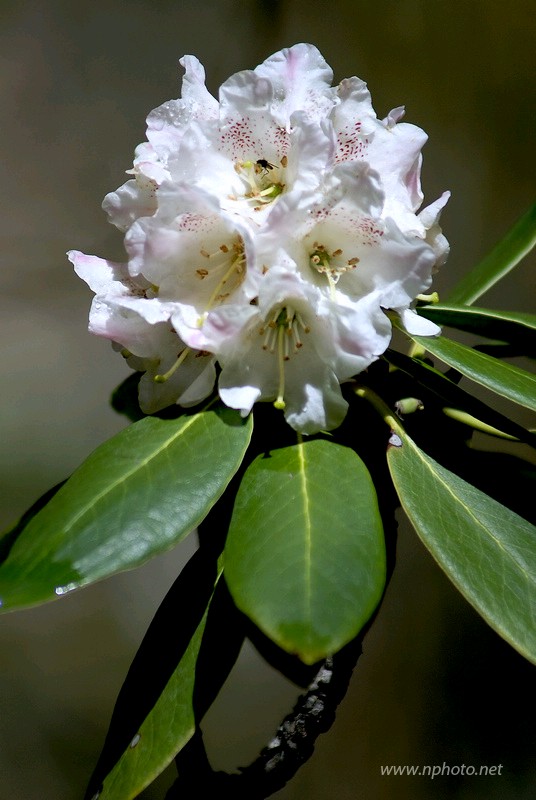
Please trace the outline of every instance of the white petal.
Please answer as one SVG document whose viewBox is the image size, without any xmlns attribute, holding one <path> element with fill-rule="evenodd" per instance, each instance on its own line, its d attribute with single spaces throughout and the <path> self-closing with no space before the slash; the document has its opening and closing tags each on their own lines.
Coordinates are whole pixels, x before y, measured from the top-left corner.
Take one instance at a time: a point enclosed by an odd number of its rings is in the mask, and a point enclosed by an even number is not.
<svg viewBox="0 0 536 800">
<path fill-rule="evenodd" d="M 441 328 L 431 321 L 419 315 L 412 309 L 406 308 L 407 309 L 398 310 L 403 324 L 408 333 L 413 335 L 430 336 L 436 336 L 441 334 Z"/>
<path fill-rule="evenodd" d="M 152 215 L 156 211 L 155 184 L 142 184 L 136 180 L 129 180 L 115 191 L 107 194 L 103 200 L 102 207 L 109 217 L 109 221 L 122 231 L 126 231 L 133 222 L 140 217 Z"/>
<path fill-rule="evenodd" d="M 439 222 L 442 210 L 450 198 L 450 192 L 446 191 L 439 198 L 420 212 L 419 217 L 426 230 L 426 241 L 433 249 L 436 256 L 436 262 L 434 271 L 443 266 L 447 259 L 450 249 L 449 242 L 443 234 Z"/>
<path fill-rule="evenodd" d="M 242 416 L 246 416 L 251 410 L 254 404 L 261 397 L 261 390 L 259 386 L 251 385 L 232 385 L 239 380 L 228 367 L 220 377 L 219 386 L 219 393 L 222 400 L 228 407 L 240 410 Z M 225 385 L 227 380 L 230 385 Z"/>
<path fill-rule="evenodd" d="M 343 421 L 348 409 L 348 404 L 342 396 L 338 380 L 332 375 L 323 376 L 317 384 L 313 383 L 314 376 L 309 373 L 308 377 L 301 383 L 293 382 L 291 386 L 299 391 L 289 391 L 286 395 L 285 419 L 295 429 L 305 434 L 313 434 L 323 430 L 331 430 L 338 427 Z"/>
<path fill-rule="evenodd" d="M 273 100 L 271 111 L 278 123 L 284 127 L 288 125 L 291 115 L 296 111 L 304 111 L 310 118 L 318 121 L 328 114 L 333 105 L 333 91 L 330 87 L 333 76 L 333 72 L 315 46 L 302 43 L 282 50 L 271 56 L 255 69 L 255 74 L 268 80 L 273 88 Z"/>
<path fill-rule="evenodd" d="M 79 251 L 71 250 L 67 254 L 78 276 L 82 278 L 96 294 L 100 295 L 109 293 L 119 296 L 129 294 L 131 290 L 124 282 L 130 280 L 126 264 L 113 262 L 91 255 L 87 255 Z"/>
<path fill-rule="evenodd" d="M 152 111 L 147 118 L 147 137 L 161 160 L 165 165 L 171 155 L 178 150 L 182 138 L 189 124 L 194 120 L 214 119 L 218 112 L 218 103 L 206 90 L 204 84 L 204 71 L 198 60 L 192 56 L 185 56 L 180 62 L 185 68 L 185 75 L 183 81 L 183 99 L 168 101 Z"/>
</svg>

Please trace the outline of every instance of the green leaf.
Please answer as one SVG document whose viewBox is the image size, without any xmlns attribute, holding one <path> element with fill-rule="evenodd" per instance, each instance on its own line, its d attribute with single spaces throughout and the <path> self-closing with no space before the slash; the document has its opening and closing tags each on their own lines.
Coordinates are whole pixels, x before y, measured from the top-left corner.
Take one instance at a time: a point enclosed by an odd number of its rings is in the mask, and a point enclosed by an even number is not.
<svg viewBox="0 0 536 800">
<path fill-rule="evenodd" d="M 168 625 L 167 636 L 176 659 L 176 663 L 159 695 L 146 715 L 139 718 L 138 706 L 140 702 L 135 690 L 140 687 L 143 696 L 148 691 L 154 691 L 152 685 L 144 689 L 142 665 L 137 663 L 137 656 L 118 701 L 104 750 L 88 790 L 87 797 L 98 796 L 99 800 L 132 800 L 164 770 L 193 735 L 199 720 L 195 699 L 199 662 L 211 612 L 218 605 L 216 597 L 220 584 L 221 566 L 212 577 L 203 560 L 199 550 L 190 561 L 165 600 L 163 605 L 174 607 L 180 601 L 184 607 L 179 617 L 175 608 L 175 624 L 180 623 L 173 642 L 173 626 Z M 155 635 L 151 625 L 141 649 L 154 646 Z M 152 657 L 158 659 L 167 659 L 167 655 L 155 651 Z M 185 574 L 188 591 L 180 584 Z M 165 608 L 164 617 L 170 616 L 170 608 Z M 161 625 L 156 617 L 157 628 Z M 150 672 L 145 680 L 152 678 Z M 161 638 L 157 630 L 156 639 Z"/>
<path fill-rule="evenodd" d="M 440 465 L 418 448 L 398 425 L 388 450 L 389 468 L 402 505 L 421 539 L 458 589 L 494 629 L 528 659 L 536 663 L 536 527 Z"/>
<path fill-rule="evenodd" d="M 140 564 L 173 546 L 200 522 L 221 495 L 240 465 L 251 435 L 252 422 L 243 420 L 237 412 L 222 408 L 168 420 L 148 417 L 128 427 L 96 450 L 37 515 L 33 517 L 17 539 L 0 569 L 0 600 L 3 611 L 45 602 L 79 587 Z"/>
<path fill-rule="evenodd" d="M 520 219 L 509 232 L 483 260 L 457 284 L 448 297 L 449 303 L 454 303 L 470 305 L 513 269 L 536 244 L 536 203 Z"/>
<path fill-rule="evenodd" d="M 381 597 L 385 581 L 385 554 L 382 525 L 373 484 L 365 465 L 352 450 L 329 441 L 317 440 L 277 450 L 256 459 L 247 470 L 239 488 L 224 554 L 224 574 L 235 603 L 262 631 L 287 652 L 296 654 L 309 665 L 336 651 L 355 636 L 372 614 Z"/>
<path fill-rule="evenodd" d="M 32 505 L 21 517 L 18 521 L 0 534 L 0 563 L 5 561 L 13 545 L 24 530 L 31 519 L 46 505 L 65 483 L 65 479 L 48 490 L 32 504 Z"/>
<path fill-rule="evenodd" d="M 502 396 L 520 405 L 536 411 L 536 377 L 524 370 L 442 336 L 436 338 L 431 337 L 411 336 L 426 350 L 468 378 Z"/>
<path fill-rule="evenodd" d="M 509 312 L 449 304 L 439 304 L 432 306 L 418 307 L 419 314 L 439 324 L 505 342 L 518 344 L 523 348 L 522 352 L 528 355 L 536 354 L 536 315 L 514 312 Z"/>
<path fill-rule="evenodd" d="M 457 409 L 462 409 L 487 425 L 524 442 L 536 448 L 536 436 L 526 429 L 465 391 L 452 381 L 444 373 L 425 362 L 390 349 L 383 356 L 391 364 L 414 378 L 426 395 L 430 393 L 441 402 L 443 409 L 447 406 Z"/>
</svg>

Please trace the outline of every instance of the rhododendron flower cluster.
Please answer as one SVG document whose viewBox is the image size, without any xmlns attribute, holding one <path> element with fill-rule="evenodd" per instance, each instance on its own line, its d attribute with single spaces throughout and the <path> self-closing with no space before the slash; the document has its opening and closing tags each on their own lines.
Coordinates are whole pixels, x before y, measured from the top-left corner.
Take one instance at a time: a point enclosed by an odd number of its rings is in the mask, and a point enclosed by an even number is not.
<svg viewBox="0 0 536 800">
<path fill-rule="evenodd" d="M 391 324 L 385 310 L 397 311 L 408 331 L 433 336 L 440 329 L 412 311 L 413 300 L 430 286 L 433 270 L 444 262 L 449 248 L 437 222 L 448 192 L 418 214 L 423 198 L 420 186 L 421 150 L 427 136 L 418 127 L 402 122 L 403 108 L 394 108 L 383 121 L 377 118 L 365 83 L 354 76 L 332 88 L 332 72 L 315 46 L 299 44 L 274 54 L 254 70 L 236 73 L 221 86 L 218 101 L 206 90 L 204 69 L 194 56 L 184 56 L 182 95 L 152 111 L 147 118 L 147 140 L 136 151 L 130 179 L 102 203 L 112 223 L 125 233 L 127 263 L 115 263 L 73 250 L 68 254 L 77 272 L 96 294 L 90 314 L 90 331 L 112 340 L 133 368 L 143 372 L 138 393 L 142 410 L 151 414 L 171 404 L 195 405 L 213 392 L 216 381 L 222 402 L 247 414 L 256 401 L 273 401 L 293 428 L 308 434 L 340 425 L 348 408 L 339 385 L 369 367 L 386 349 L 391 339 Z"/>
</svg>

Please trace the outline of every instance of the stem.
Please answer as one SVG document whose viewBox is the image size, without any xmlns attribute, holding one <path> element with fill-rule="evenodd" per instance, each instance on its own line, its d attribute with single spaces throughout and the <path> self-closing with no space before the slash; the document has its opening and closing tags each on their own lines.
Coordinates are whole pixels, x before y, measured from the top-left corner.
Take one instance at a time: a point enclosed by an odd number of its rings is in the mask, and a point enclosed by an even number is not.
<svg viewBox="0 0 536 800">
<path fill-rule="evenodd" d="M 408 356 L 412 358 L 419 358 L 423 357 L 426 353 L 426 348 L 419 343 L 412 341 L 408 351 Z"/>
<path fill-rule="evenodd" d="M 230 795 L 235 800 L 263 800 L 281 789 L 311 756 L 318 736 L 328 731 L 334 722 L 336 709 L 346 693 L 351 675 L 362 649 L 362 639 L 369 626 L 368 624 L 358 637 L 338 653 L 323 662 L 307 690 L 298 700 L 293 710 L 280 724 L 275 735 L 253 763 L 233 774 L 212 770 L 205 751 L 201 733 L 198 729 L 190 741 L 176 758 L 179 777 L 166 796 L 166 800 L 192 800 L 206 793 L 212 797 Z"/>
<path fill-rule="evenodd" d="M 391 430 L 399 434 L 404 434 L 404 429 L 396 417 L 388 406 L 373 390 L 366 386 L 358 385 L 354 390 L 356 395 L 367 400 L 379 414 Z"/>
</svg>

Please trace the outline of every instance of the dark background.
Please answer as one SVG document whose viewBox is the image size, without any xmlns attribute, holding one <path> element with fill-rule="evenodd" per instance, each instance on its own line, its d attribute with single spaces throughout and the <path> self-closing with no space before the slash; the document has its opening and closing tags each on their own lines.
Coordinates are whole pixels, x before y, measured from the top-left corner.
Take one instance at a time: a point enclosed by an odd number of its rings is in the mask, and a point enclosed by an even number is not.
<svg viewBox="0 0 536 800">
<path fill-rule="evenodd" d="M 104 194 L 122 183 L 136 144 L 143 140 L 146 113 L 179 92 L 178 57 L 195 53 L 207 69 L 207 83 L 213 93 L 230 73 L 254 66 L 275 50 L 302 40 L 316 44 L 333 67 L 336 80 L 356 74 L 368 81 L 379 117 L 404 102 L 408 120 L 428 131 L 422 183 L 429 203 L 448 187 L 454 194 L 442 220 L 453 252 L 436 285 L 442 294 L 493 245 L 534 200 L 535 3 L 524 0 L 400 0 L 310 2 L 305 0 L 172 0 L 4 2 L 0 5 L 1 188 L 2 288 L 0 319 L 2 402 L 0 437 L 1 523 L 8 525 L 41 493 L 71 472 L 94 447 L 124 425 L 106 405 L 110 391 L 127 374 L 121 359 L 85 331 L 91 293 L 72 272 L 64 254 L 69 247 L 121 260 L 122 238 L 107 222 L 99 206 Z M 314 758 L 279 796 L 283 800 L 343 800 L 531 798 L 536 794 L 533 668 L 492 633 L 456 593 L 409 528 L 402 525 L 398 569 L 332 731 L 319 741 Z M 100 749 L 117 691 L 149 620 L 193 543 L 189 542 L 145 566 L 38 609 L 0 619 L 0 800 L 78 800 Z M 233 769 L 253 758 L 292 703 L 297 690 L 261 664 L 254 652 L 248 650 L 206 722 L 207 747 L 215 768 Z M 381 778 L 380 764 L 444 764 L 503 764 L 501 778 Z M 534 288 L 532 257 L 484 300 L 492 307 L 530 309 Z M 172 771 L 142 797 L 161 798 Z"/>
</svg>

